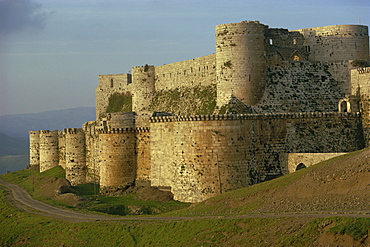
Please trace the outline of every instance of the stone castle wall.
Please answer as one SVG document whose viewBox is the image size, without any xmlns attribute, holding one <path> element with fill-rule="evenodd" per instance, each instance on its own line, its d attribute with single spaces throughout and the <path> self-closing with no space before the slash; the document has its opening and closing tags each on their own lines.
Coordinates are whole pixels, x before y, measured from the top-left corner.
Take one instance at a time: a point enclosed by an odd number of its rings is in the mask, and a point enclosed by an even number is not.
<svg viewBox="0 0 370 247">
<path fill-rule="evenodd" d="M 305 113 L 301 114 L 273 114 L 251 115 L 172 116 L 151 118 L 151 149 L 153 161 L 152 166 L 152 186 L 170 187 L 176 200 L 191 202 L 198 202 L 226 191 L 236 189 L 287 173 L 288 168 L 282 166 L 287 164 L 283 154 L 290 153 L 309 153 L 336 152 L 340 153 L 354 151 L 364 147 L 362 136 L 358 134 L 361 130 L 361 121 L 358 114 L 340 113 Z"/>
<path fill-rule="evenodd" d="M 86 181 L 86 155 L 85 134 L 82 129 L 70 128 L 64 130 L 65 136 L 65 163 L 66 179 L 68 179 L 72 185 L 84 184 Z"/>
<path fill-rule="evenodd" d="M 217 90 L 218 94 L 217 101 L 217 106 L 221 107 L 229 103 L 232 97 L 236 97 L 241 102 L 250 106 L 258 103 L 263 94 L 266 80 L 266 68 L 265 31 L 268 27 L 257 22 L 252 22 L 246 21 L 246 22 L 226 24 L 216 26 L 216 34 Z"/>
<path fill-rule="evenodd" d="M 99 138 L 97 130 L 96 131 L 97 126 L 97 122 L 95 121 L 91 121 L 83 124 L 82 128 L 85 134 L 85 139 L 86 165 L 86 182 L 94 183 L 99 184 L 100 178 L 100 161 L 99 142 Z"/>
<path fill-rule="evenodd" d="M 42 130 L 40 131 L 39 142 L 40 140 L 39 149 L 40 171 L 41 172 L 45 171 L 59 165 L 58 141 L 58 131 L 56 130 L 51 131 L 47 130 Z"/>
<path fill-rule="evenodd" d="M 30 160 L 30 164 L 29 164 L 32 169 L 39 170 L 40 168 L 40 157 L 39 153 L 40 149 L 40 131 L 29 131 L 29 148 Z"/>
<path fill-rule="evenodd" d="M 296 30 L 304 35 L 306 44 L 309 50 L 309 59 L 312 61 L 327 61 L 350 60 L 361 59 L 365 60 L 369 59 L 369 50 L 368 27 L 361 25 L 336 25 L 332 26 L 329 26 Z"/>
<path fill-rule="evenodd" d="M 135 185 L 148 185 L 172 191 L 175 199 L 188 202 L 198 202 L 219 194 L 286 174 L 304 165 L 308 166 L 329 157 L 363 148 L 370 145 L 370 80 L 368 68 L 352 71 L 351 60 L 369 59 L 368 28 L 360 25 L 346 25 L 304 29 L 293 31 L 271 28 L 256 21 L 245 21 L 216 26 L 216 53 L 211 55 L 156 67 L 149 65 L 132 67 L 132 74 L 99 75 L 96 91 L 96 121 L 87 122 L 79 129 L 66 129 L 62 131 L 30 131 L 30 166 L 43 171 L 58 165 L 66 169 L 66 175 L 73 185 L 89 182 L 100 184 L 101 192 L 107 193 Z"/>
<path fill-rule="evenodd" d="M 183 61 L 160 66 L 155 68 L 156 78 L 155 83 L 156 91 L 165 91 L 180 88 L 192 88 L 198 86 L 206 86 L 216 83 L 216 57 L 214 53 L 210 55 Z"/>
<path fill-rule="evenodd" d="M 135 180 L 137 163 L 135 149 L 136 144 L 135 141 L 135 129 L 114 129 L 110 131 L 103 131 L 99 133 L 100 165 L 100 190 L 104 193 L 116 190 L 118 188 L 125 188 L 133 184 Z"/>
<path fill-rule="evenodd" d="M 361 68 L 351 71 L 352 95 L 356 95 L 360 98 L 363 128 L 364 133 L 366 142 L 366 146 L 370 146 L 370 67 L 365 68 Z"/>
<path fill-rule="evenodd" d="M 260 102 L 255 107 L 260 112 L 320 112 L 337 111 L 338 107 L 338 101 L 346 95 L 342 92 L 342 88 L 347 87 L 349 83 L 345 81 L 340 82 L 334 79 L 328 68 L 327 63 L 315 62 L 303 62 L 286 61 L 281 65 L 267 67 L 267 79 L 265 92 Z M 336 70 L 341 70 L 341 68 Z"/>
</svg>

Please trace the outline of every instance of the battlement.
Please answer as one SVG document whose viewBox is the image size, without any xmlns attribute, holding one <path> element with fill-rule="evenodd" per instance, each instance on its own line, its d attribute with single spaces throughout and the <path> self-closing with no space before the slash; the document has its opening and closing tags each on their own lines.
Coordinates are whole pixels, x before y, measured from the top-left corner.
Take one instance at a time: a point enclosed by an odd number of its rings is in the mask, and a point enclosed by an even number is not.
<svg viewBox="0 0 370 247">
<path fill-rule="evenodd" d="M 148 127 L 140 127 L 136 128 L 113 128 L 109 130 L 105 130 L 99 129 L 98 132 L 100 134 L 111 134 L 128 133 L 136 133 L 149 132 L 150 130 L 150 128 Z"/>
<path fill-rule="evenodd" d="M 370 73 L 370 67 L 365 67 L 361 68 L 357 68 L 357 70 L 359 74 Z"/>
<path fill-rule="evenodd" d="M 303 118 L 301 119 L 308 118 L 339 118 L 343 117 L 350 118 L 359 118 L 361 114 L 358 112 L 300 112 L 298 113 L 276 113 L 254 114 L 235 114 L 213 115 L 205 115 L 183 116 L 164 116 L 152 117 L 149 119 L 150 123 L 167 122 L 193 121 L 213 121 L 236 120 L 245 120 L 268 119 L 286 119 L 284 118 L 290 119 L 294 118 L 298 119 Z"/>
</svg>

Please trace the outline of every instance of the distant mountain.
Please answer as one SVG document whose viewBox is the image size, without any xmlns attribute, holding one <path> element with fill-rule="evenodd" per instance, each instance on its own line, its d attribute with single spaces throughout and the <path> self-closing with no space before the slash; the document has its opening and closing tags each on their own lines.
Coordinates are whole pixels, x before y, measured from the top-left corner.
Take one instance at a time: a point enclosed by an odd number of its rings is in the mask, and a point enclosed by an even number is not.
<svg viewBox="0 0 370 247">
<path fill-rule="evenodd" d="M 76 108 L 61 110 L 49 111 L 38 113 L 25 114 L 7 115 L 0 116 L 0 133 L 13 137 L 28 139 L 28 131 L 33 130 L 62 130 L 65 128 L 80 128 L 84 122 L 95 120 L 95 107 L 80 107 Z"/>
<path fill-rule="evenodd" d="M 6 115 L 0 116 L 0 174 L 10 171 L 16 171 L 25 168 L 29 163 L 29 150 L 28 131 L 33 130 L 62 130 L 65 128 L 80 128 L 84 122 L 95 120 L 95 107 L 79 107 L 81 108 L 76 108 L 61 110 L 41 112 L 41 113 Z"/>
<path fill-rule="evenodd" d="M 4 134 L 0 133 L 0 174 L 4 174 L 8 171 L 17 171 L 25 168 L 29 163 L 29 157 L 28 153 L 29 147 L 28 140 L 24 139 L 11 137 Z"/>
<path fill-rule="evenodd" d="M 28 140 L 26 139 L 16 138 L 8 136 L 4 134 L 0 133 L 0 156 L 13 155 L 24 155 L 28 153 L 28 147 L 29 149 Z"/>
</svg>

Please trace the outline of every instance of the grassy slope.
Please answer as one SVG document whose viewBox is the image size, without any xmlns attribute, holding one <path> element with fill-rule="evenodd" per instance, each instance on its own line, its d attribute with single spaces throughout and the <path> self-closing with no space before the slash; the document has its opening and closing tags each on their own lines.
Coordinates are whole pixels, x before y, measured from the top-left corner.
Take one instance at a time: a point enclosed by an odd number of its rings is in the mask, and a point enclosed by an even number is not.
<svg viewBox="0 0 370 247">
<path fill-rule="evenodd" d="M 67 246 L 77 246 L 81 245 L 96 246 L 190 246 L 309 246 L 322 234 L 326 225 L 336 223 L 328 230 L 333 233 L 348 234 L 358 241 L 368 234 L 370 227 L 370 219 L 345 217 L 337 218 L 286 217 L 272 218 L 224 219 L 219 218 L 209 219 L 197 219 L 178 221 L 150 221 L 93 222 L 71 223 L 27 213 L 18 210 L 10 206 L 4 192 L 0 190 L 0 228 L 4 229 L 0 237 L 0 242 L 2 246 L 17 245 L 55 246 L 63 244 Z M 268 182 L 224 194 L 193 206 L 188 209 L 167 213 L 171 215 L 215 215 L 246 214 L 256 212 L 265 204 L 275 200 L 274 195 L 285 192 L 314 174 L 326 175 L 327 170 L 334 171 L 335 174 L 340 174 L 340 170 L 335 168 L 339 165 L 358 160 L 363 161 L 369 150 L 364 150 L 320 164 L 290 175 Z M 335 189 L 335 183 L 328 180 L 321 184 L 328 184 Z M 368 174 L 361 169 L 353 176 Z M 27 179 L 18 178 L 18 183 L 24 183 Z M 356 163 L 353 167 L 360 167 L 362 163 Z"/>
</svg>

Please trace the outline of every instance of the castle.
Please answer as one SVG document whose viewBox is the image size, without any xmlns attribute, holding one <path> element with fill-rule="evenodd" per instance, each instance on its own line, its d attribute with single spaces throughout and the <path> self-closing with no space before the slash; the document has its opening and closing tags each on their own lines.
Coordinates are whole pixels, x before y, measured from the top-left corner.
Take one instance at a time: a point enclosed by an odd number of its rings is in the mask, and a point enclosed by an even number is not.
<svg viewBox="0 0 370 247">
<path fill-rule="evenodd" d="M 216 195 L 283 175 L 341 154 L 361 149 L 370 145 L 370 80 L 368 27 L 361 25 L 340 25 L 294 30 L 271 28 L 256 21 L 244 21 L 216 26 L 216 53 L 206 56 L 156 67 L 149 65 L 133 67 L 131 74 L 117 74 L 99 75 L 96 91 L 96 121 L 85 122 L 80 129 L 71 128 L 60 131 L 39 130 L 30 132 L 30 166 L 41 172 L 58 165 L 65 169 L 67 179 L 74 185 L 90 182 L 100 184 L 100 193 L 110 193 L 133 186 L 151 186 L 172 192 L 176 200 L 187 202 L 199 202 Z"/>
</svg>

